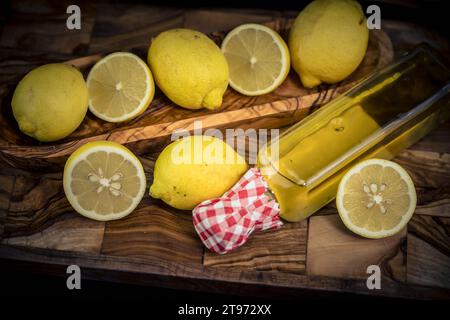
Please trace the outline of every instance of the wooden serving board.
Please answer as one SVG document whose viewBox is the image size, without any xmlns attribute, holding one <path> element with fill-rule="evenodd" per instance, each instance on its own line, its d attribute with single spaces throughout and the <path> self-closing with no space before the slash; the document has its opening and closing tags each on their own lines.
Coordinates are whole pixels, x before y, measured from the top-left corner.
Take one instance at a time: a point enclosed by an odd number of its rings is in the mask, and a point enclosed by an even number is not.
<svg viewBox="0 0 450 320">
<path fill-rule="evenodd" d="M 105 223 L 85 219 L 72 210 L 63 193 L 60 163 L 82 141 L 101 137 L 121 141 L 139 152 L 150 186 L 153 176 L 153 165 L 173 126 L 189 128 L 195 118 L 202 118 L 211 126 L 229 128 L 238 126 L 277 127 L 296 121 L 349 86 L 369 70 L 362 67 L 351 78 L 340 84 L 309 91 L 302 89 L 294 73 L 274 94 L 257 98 L 241 97 L 231 90 L 226 93 L 224 107 L 217 112 L 189 111 L 173 106 L 159 93 L 153 105 L 144 116 L 122 127 L 102 123 L 89 115 L 81 128 L 65 142 L 57 146 L 39 145 L 19 134 L 9 118 L 2 118 L 3 133 L 1 147 L 4 162 L 0 162 L 0 262 L 66 277 L 67 265 L 76 264 L 81 267 L 83 278 L 222 293 L 283 298 L 303 296 L 313 291 L 324 294 L 331 291 L 399 297 L 450 299 L 450 122 L 444 124 L 394 159 L 409 171 L 417 188 L 418 204 L 415 214 L 405 230 L 393 237 L 377 240 L 363 239 L 348 231 L 341 222 L 332 203 L 303 222 L 285 224 L 280 230 L 254 234 L 248 243 L 228 255 L 214 255 L 204 249 L 194 230 L 189 212 L 178 211 L 146 195 L 136 210 L 124 219 Z M 113 12 L 115 21 L 137 21 L 135 17 L 158 17 L 162 24 L 149 22 L 151 28 L 184 27 L 201 28 L 231 21 L 235 24 L 264 20 L 264 16 L 252 12 L 245 14 L 233 11 L 155 11 L 144 6 L 120 8 L 107 6 L 100 9 L 96 29 L 105 30 L 113 24 L 108 17 Z M 448 56 L 450 46 L 447 39 L 441 39 L 416 26 L 395 22 L 383 22 L 383 30 L 390 34 L 396 55 L 409 50 L 424 39 L 436 39 L 432 45 Z M 138 42 L 141 55 L 145 50 L 146 38 L 114 23 L 114 35 L 101 37 L 93 33 L 91 48 L 133 47 Z M 392 59 L 389 41 L 376 39 L 387 39 L 383 33 L 371 33 L 371 44 L 364 63 L 370 70 Z M 368 290 L 366 286 L 366 267 L 372 264 L 380 265 L 382 290 Z M 2 86 L 2 115 L 7 115 L 6 98 L 17 78 L 3 73 L 6 85 Z M 92 56 L 72 63 L 89 66 L 100 57 Z M 153 136 L 140 136 L 138 128 L 146 128 Z M 54 161 L 56 165 L 52 173 L 48 165 Z M 374 47 L 384 54 L 372 54 Z M 133 46 L 125 44 L 128 38 L 132 39 Z M 153 143 L 160 132 L 161 142 Z M 384 49 L 373 43 L 386 43 Z M 43 170 L 34 170 L 39 162 Z M 12 58 L 6 63 L 14 64 Z"/>
<path fill-rule="evenodd" d="M 12 115 L 10 104 L 13 91 L 21 75 L 12 81 L 0 84 L 0 157 L 17 168 L 51 171 L 59 170 L 69 154 L 88 141 L 101 140 L 111 140 L 125 145 L 137 154 L 146 154 L 167 143 L 173 131 L 178 129 L 193 130 L 195 121 L 202 121 L 203 129 L 215 128 L 219 129 L 240 127 L 247 128 L 277 128 L 297 122 L 317 108 L 351 87 L 357 82 L 375 70 L 388 64 L 393 58 L 393 51 L 390 39 L 382 30 L 371 31 L 367 53 L 363 61 L 356 71 L 344 81 L 335 85 L 324 85 L 316 89 L 306 89 L 301 85 L 297 74 L 292 70 L 282 85 L 272 93 L 257 97 L 248 97 L 240 94 L 230 88 L 226 91 L 221 108 L 212 111 L 204 109 L 200 110 L 187 110 L 175 105 L 158 90 L 149 108 L 140 116 L 128 122 L 118 124 L 105 122 L 89 112 L 83 122 L 75 132 L 61 141 L 50 143 L 40 143 L 21 133 Z M 79 68 L 86 76 L 90 69 L 104 54 L 98 54 L 65 61 Z M 288 19 L 279 19 L 267 24 L 286 38 L 292 21 Z M 209 34 L 219 45 L 227 32 Z M 148 46 L 132 50 L 145 60 Z"/>
</svg>

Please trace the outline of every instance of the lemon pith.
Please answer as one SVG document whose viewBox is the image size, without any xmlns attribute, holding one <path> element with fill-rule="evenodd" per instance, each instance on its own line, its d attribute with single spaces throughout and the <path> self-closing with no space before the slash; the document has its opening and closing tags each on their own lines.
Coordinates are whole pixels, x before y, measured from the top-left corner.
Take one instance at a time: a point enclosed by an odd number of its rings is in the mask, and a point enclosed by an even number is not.
<svg viewBox="0 0 450 320">
<path fill-rule="evenodd" d="M 339 215 L 346 226 L 352 231 L 362 236 L 370 238 L 380 238 L 392 235 L 404 228 L 414 212 L 416 204 L 416 194 L 413 182 L 407 172 L 400 166 L 394 162 L 380 159 L 371 159 L 358 163 L 346 173 L 339 184 L 336 200 Z"/>
<path fill-rule="evenodd" d="M 224 39 L 221 48 L 228 62 L 230 71 L 230 86 L 237 91 L 243 94 L 251 96 L 266 94 L 276 89 L 285 79 L 289 73 L 290 63 L 290 57 L 288 47 L 282 38 L 273 30 L 266 26 L 257 24 L 244 24 L 230 31 Z"/>
<path fill-rule="evenodd" d="M 104 221 L 119 219 L 131 213 L 139 203 L 145 193 L 146 181 L 142 165 L 135 155 L 126 148 L 114 142 L 100 141 L 85 144 L 74 152 L 67 161 L 64 169 L 63 182 L 64 191 L 69 202 L 76 211 L 86 217 L 97 220 Z"/>
<path fill-rule="evenodd" d="M 89 73 L 87 80 L 87 84 L 89 92 L 89 110 L 95 115 L 101 119 L 111 122 L 120 122 L 129 120 L 136 117 L 145 111 L 150 104 L 154 96 L 154 84 L 153 77 L 149 68 L 141 59 L 132 53 L 124 52 L 117 52 L 108 55 L 96 63 Z"/>
</svg>

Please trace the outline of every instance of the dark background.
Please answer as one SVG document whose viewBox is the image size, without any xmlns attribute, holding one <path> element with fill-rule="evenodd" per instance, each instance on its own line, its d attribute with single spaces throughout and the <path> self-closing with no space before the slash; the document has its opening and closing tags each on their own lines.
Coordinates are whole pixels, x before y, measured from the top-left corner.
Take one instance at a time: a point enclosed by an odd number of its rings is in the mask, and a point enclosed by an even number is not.
<svg viewBox="0 0 450 320">
<path fill-rule="evenodd" d="M 273 10 L 299 11 L 311 1 L 305 0 L 262 0 L 258 1 L 252 0 L 230 0 L 226 1 L 222 0 L 213 1 L 201 0 L 182 1 L 168 0 L 161 1 L 147 0 L 132 0 L 126 1 L 122 0 L 82 1 L 33 0 L 25 2 L 31 4 L 35 3 L 38 9 L 39 3 L 46 2 L 53 2 L 63 6 L 70 4 L 77 4 L 81 6 L 85 3 L 93 4 L 100 3 L 104 3 L 119 4 L 123 3 L 131 5 L 136 4 L 142 4 L 156 6 L 179 8 L 230 8 Z M 371 1 L 359 0 L 364 9 L 373 3 L 382 7 L 382 19 L 393 19 L 409 21 L 424 25 L 426 25 L 449 35 L 450 29 L 448 26 L 448 1 L 440 0 L 387 0 Z M 0 1 L 1 12 L 0 17 L 0 25 L 2 25 L 14 16 L 13 4 L 25 1 Z"/>
</svg>

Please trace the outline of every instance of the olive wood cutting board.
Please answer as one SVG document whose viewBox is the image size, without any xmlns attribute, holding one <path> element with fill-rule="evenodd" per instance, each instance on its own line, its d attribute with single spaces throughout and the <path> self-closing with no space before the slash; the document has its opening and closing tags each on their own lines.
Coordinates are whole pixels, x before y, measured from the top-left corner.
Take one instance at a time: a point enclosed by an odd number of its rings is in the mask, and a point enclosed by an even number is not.
<svg viewBox="0 0 450 320">
<path fill-rule="evenodd" d="M 81 217 L 70 206 L 63 193 L 61 167 L 66 157 L 79 145 L 89 140 L 108 139 L 125 144 L 137 153 L 144 166 L 149 186 L 153 177 L 153 166 L 161 148 L 167 144 L 172 130 L 179 128 L 191 129 L 195 120 L 203 120 L 204 127 L 231 128 L 279 128 L 297 121 L 347 89 L 372 71 L 389 63 L 394 54 L 402 54 L 424 40 L 433 41 L 432 45 L 448 55 L 449 48 L 448 40 L 417 26 L 396 21 L 383 21 L 383 31 L 371 31 L 368 51 L 362 64 L 354 74 L 341 83 L 309 90 L 303 89 L 295 72 L 274 93 L 255 98 L 246 97 L 227 89 L 222 109 L 191 111 L 176 107 L 159 92 L 147 112 L 131 122 L 118 125 L 105 123 L 88 114 L 80 128 L 65 140 L 55 144 L 39 144 L 19 132 L 10 111 L 10 98 L 16 84 L 26 71 L 16 57 L 18 50 L 7 49 L 0 87 L 1 106 L 0 163 L 0 259 L 15 266 L 65 277 L 67 265 L 78 264 L 85 278 L 191 290 L 243 295 L 298 298 L 313 291 L 326 296 L 329 291 L 400 297 L 450 299 L 450 122 L 444 124 L 395 158 L 411 175 L 417 189 L 418 205 L 415 214 L 405 230 L 390 238 L 374 240 L 361 238 L 347 230 L 339 219 L 335 206 L 330 204 L 302 222 L 285 224 L 282 229 L 254 234 L 248 243 L 228 255 L 216 255 L 205 250 L 194 230 L 190 214 L 170 207 L 146 194 L 137 209 L 124 219 L 107 222 L 94 221 Z M 268 20 L 256 12 L 205 10 L 166 10 L 141 6 L 114 6 L 101 4 L 97 15 L 87 12 L 84 20 L 96 25 L 83 28 L 79 37 L 89 44 L 89 52 L 101 53 L 69 61 L 85 72 L 103 55 L 111 51 L 129 49 L 144 58 L 148 44 L 147 36 L 172 27 L 207 28 L 223 24 L 231 27 L 243 22 Z M 368 290 L 366 267 L 373 264 L 381 268 L 381 290 Z M 54 26 L 62 19 L 58 16 L 45 24 L 46 30 L 56 39 L 68 39 Z M 269 23 L 285 37 L 290 22 L 285 18 Z M 8 45 L 22 44 L 12 32 L 5 32 L 3 36 Z M 31 58 L 30 68 L 42 62 L 35 53 L 23 53 Z M 77 40 L 62 47 L 83 49 Z M 210 34 L 219 43 L 225 32 Z M 58 45 L 53 41 L 45 43 L 55 52 Z M 25 34 L 30 28 L 22 22 L 20 31 Z M 47 63 L 50 57 L 61 57 L 54 53 L 45 55 Z M 39 37 L 31 35 L 28 41 Z M 54 17 L 46 12 L 44 17 Z M 135 32 L 138 23 L 140 31 Z"/>
<path fill-rule="evenodd" d="M 364 59 L 356 71 L 343 82 L 333 85 L 323 85 L 315 89 L 306 89 L 301 85 L 297 74 L 292 70 L 282 85 L 272 93 L 256 97 L 243 96 L 229 87 L 225 93 L 222 106 L 215 110 L 187 110 L 174 104 L 158 90 L 149 108 L 140 116 L 130 121 L 122 123 L 109 123 L 97 118 L 89 112 L 77 130 L 63 140 L 50 143 L 40 143 L 20 132 L 11 111 L 11 97 L 17 82 L 23 75 L 18 76 L 16 80 L 0 84 L 0 157 L 15 167 L 25 169 L 39 169 L 45 171 L 57 171 L 72 152 L 88 141 L 103 140 L 115 141 L 128 147 L 137 154 L 144 154 L 154 150 L 155 146 L 166 143 L 173 131 L 178 129 L 193 130 L 195 121 L 201 121 L 203 129 L 215 128 L 219 129 L 240 127 L 245 128 L 277 128 L 297 122 L 328 101 L 347 90 L 363 78 L 375 70 L 388 64 L 393 58 L 393 51 L 390 39 L 383 31 L 375 30 L 370 32 L 369 45 Z M 86 77 L 90 69 L 106 53 L 82 57 L 66 62 L 79 68 Z M 286 19 L 279 19 L 266 24 L 279 32 L 286 40 L 292 20 Z M 219 46 L 226 32 L 209 34 Z M 146 48 L 139 48 L 133 51 L 146 61 Z"/>
</svg>

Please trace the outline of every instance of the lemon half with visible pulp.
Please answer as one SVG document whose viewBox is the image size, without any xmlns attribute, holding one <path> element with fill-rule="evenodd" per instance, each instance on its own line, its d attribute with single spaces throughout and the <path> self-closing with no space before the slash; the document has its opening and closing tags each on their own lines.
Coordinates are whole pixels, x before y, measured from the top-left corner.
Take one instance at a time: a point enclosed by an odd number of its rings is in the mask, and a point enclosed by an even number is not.
<svg viewBox="0 0 450 320">
<path fill-rule="evenodd" d="M 128 149 L 118 143 L 104 141 L 86 143 L 74 152 L 67 161 L 64 170 L 63 181 L 64 191 L 69 202 L 76 211 L 84 216 L 95 220 L 106 221 L 122 218 L 132 212 L 139 203 L 145 193 L 146 181 L 144 170 L 138 158 Z"/>
<path fill-rule="evenodd" d="M 134 118 L 144 112 L 150 104 L 154 96 L 154 81 L 149 67 L 137 56 L 131 53 L 123 52 L 119 52 L 108 55 L 96 63 L 89 73 L 87 80 L 87 85 L 89 93 L 89 110 L 95 115 L 101 119 L 110 122 L 122 122 Z"/>
<path fill-rule="evenodd" d="M 233 89 L 245 95 L 254 96 L 268 93 L 276 89 L 286 78 L 289 72 L 290 66 L 290 59 L 289 50 L 283 39 L 273 30 L 266 26 L 255 24 L 245 24 L 236 28 L 229 32 L 223 41 L 221 48 L 229 65 L 230 73 L 230 84 Z"/>
<path fill-rule="evenodd" d="M 393 235 L 403 229 L 413 215 L 416 205 L 416 194 L 413 182 L 407 172 L 399 165 L 391 161 L 379 159 L 370 159 L 359 163 L 350 169 L 341 180 L 337 193 L 336 202 L 339 214 L 343 222 L 351 231 L 368 238 L 381 238 Z"/>
</svg>

